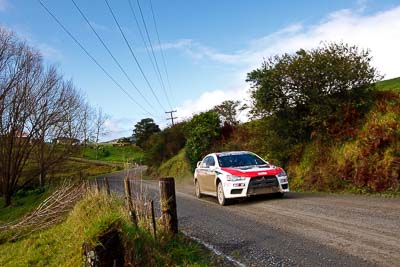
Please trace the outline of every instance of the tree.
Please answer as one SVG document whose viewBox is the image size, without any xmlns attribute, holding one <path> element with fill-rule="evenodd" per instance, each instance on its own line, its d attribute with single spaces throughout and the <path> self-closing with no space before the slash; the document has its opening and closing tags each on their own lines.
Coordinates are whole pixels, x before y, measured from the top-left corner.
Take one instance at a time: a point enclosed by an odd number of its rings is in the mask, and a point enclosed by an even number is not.
<svg viewBox="0 0 400 267">
<path fill-rule="evenodd" d="M 104 114 L 101 108 L 98 108 L 94 118 L 94 140 L 97 146 L 100 138 L 101 137 L 107 134 L 107 130 L 104 127 L 105 123 L 108 119 L 109 118 L 107 114 Z"/>
<path fill-rule="evenodd" d="M 49 166 L 59 158 L 54 152 L 61 152 L 50 147 L 49 142 L 52 138 L 63 136 L 67 133 L 74 137 L 79 131 L 76 126 L 81 120 L 75 115 L 79 114 L 80 101 L 81 97 L 74 88 L 71 82 L 64 82 L 54 67 L 44 68 L 42 57 L 38 51 L 18 40 L 15 34 L 0 27 L 0 113 L 1 117 L 0 124 L 0 181 L 1 195 L 5 197 L 5 205 L 8 206 L 11 202 L 11 197 L 18 188 L 22 172 L 29 161 L 37 164 L 40 183 L 44 184 L 46 173 Z M 66 153 L 59 153 L 60 156 Z"/>
<path fill-rule="evenodd" d="M 146 144 L 146 143 L 150 136 L 161 131 L 159 127 L 154 121 L 152 118 L 147 118 L 143 119 L 139 122 L 135 124 L 133 132 L 133 138 L 135 141 L 136 145 L 137 145 L 142 148 L 144 148 Z"/>
<path fill-rule="evenodd" d="M 220 120 L 218 114 L 214 111 L 208 111 L 193 116 L 193 118 L 187 123 L 186 128 L 187 139 L 186 148 L 186 154 L 189 161 L 193 169 L 195 168 L 196 164 L 201 158 L 211 147 L 220 134 Z"/>
<path fill-rule="evenodd" d="M 262 67 L 249 73 L 247 81 L 252 83 L 251 95 L 253 102 L 253 108 L 251 112 L 256 117 L 270 116 L 274 118 L 274 127 L 281 138 L 289 138 L 291 143 L 296 143 L 309 138 L 317 133 L 326 134 L 334 123 L 343 121 L 356 111 L 360 111 L 364 108 L 368 107 L 370 91 L 374 83 L 381 78 L 374 67 L 370 66 L 371 58 L 369 50 L 362 50 L 357 47 L 341 43 L 330 43 L 315 49 L 307 50 L 302 49 L 293 54 L 287 54 L 274 56 L 263 62 Z"/>
<path fill-rule="evenodd" d="M 226 123 L 232 126 L 236 126 L 239 122 L 238 117 L 238 110 L 240 105 L 240 101 L 236 101 L 228 100 L 227 101 L 223 101 L 221 104 L 214 107 L 213 110 L 214 111 L 219 115 L 222 122 L 222 123 Z"/>
<path fill-rule="evenodd" d="M 185 146 L 186 140 L 184 133 L 186 122 L 181 122 L 170 127 L 166 128 L 162 131 L 154 134 L 150 136 L 146 144 L 145 160 L 147 165 L 154 166 L 160 166 L 162 162 L 166 161 L 174 156 Z"/>
</svg>

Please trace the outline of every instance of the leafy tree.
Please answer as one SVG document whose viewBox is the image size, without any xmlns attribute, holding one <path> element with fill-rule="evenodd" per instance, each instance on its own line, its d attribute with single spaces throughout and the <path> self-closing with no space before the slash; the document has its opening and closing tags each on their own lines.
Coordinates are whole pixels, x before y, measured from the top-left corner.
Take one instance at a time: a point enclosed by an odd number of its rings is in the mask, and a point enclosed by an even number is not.
<svg viewBox="0 0 400 267">
<path fill-rule="evenodd" d="M 146 118 L 144 119 L 143 119 L 139 122 L 135 124 L 135 127 L 133 131 L 133 138 L 138 146 L 142 148 L 144 148 L 146 144 L 146 143 L 150 136 L 161 131 L 159 127 L 154 121 L 152 118 Z"/>
<path fill-rule="evenodd" d="M 238 111 L 240 105 L 240 101 L 236 101 L 228 100 L 227 101 L 223 101 L 220 105 L 215 106 L 213 109 L 220 117 L 221 121 L 230 125 L 233 126 L 237 125 L 239 123 L 237 111 Z"/>
<path fill-rule="evenodd" d="M 186 150 L 186 155 L 193 169 L 196 165 L 197 161 L 199 161 L 203 155 L 209 151 L 206 150 L 210 149 L 214 142 L 220 135 L 220 120 L 218 114 L 214 111 L 208 111 L 196 115 L 187 123 L 186 130 L 187 137 Z"/>
<path fill-rule="evenodd" d="M 247 81 L 252 83 L 251 96 L 253 100 L 252 114 L 257 117 L 271 116 L 275 118 L 272 124 L 279 136 L 288 140 L 293 144 L 309 138 L 316 133 L 329 133 L 331 126 L 344 121 L 356 112 L 368 107 L 370 91 L 374 83 L 381 78 L 375 69 L 370 65 L 371 59 L 369 50 L 362 50 L 357 47 L 341 43 L 330 43 L 315 49 L 307 50 L 302 49 L 293 54 L 287 54 L 274 56 L 263 62 L 262 67 L 249 73 Z"/>
</svg>

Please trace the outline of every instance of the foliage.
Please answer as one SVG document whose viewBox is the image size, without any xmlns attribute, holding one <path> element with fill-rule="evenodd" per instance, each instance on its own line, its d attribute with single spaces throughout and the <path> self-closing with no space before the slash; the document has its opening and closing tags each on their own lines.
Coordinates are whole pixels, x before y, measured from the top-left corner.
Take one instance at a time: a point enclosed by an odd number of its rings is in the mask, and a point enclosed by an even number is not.
<svg viewBox="0 0 400 267">
<path fill-rule="evenodd" d="M 194 169 L 197 163 L 209 150 L 212 146 L 215 141 L 220 135 L 220 121 L 219 117 L 217 113 L 213 111 L 208 111 L 193 116 L 193 118 L 187 123 L 186 128 L 187 143 L 186 144 L 186 154 L 190 164 L 191 168 Z"/>
<path fill-rule="evenodd" d="M 284 139 L 288 139 L 292 145 L 307 140 L 318 133 L 324 135 L 328 134 L 331 126 L 344 121 L 350 116 L 354 110 L 359 111 L 368 106 L 370 92 L 373 85 L 380 77 L 375 69 L 370 64 L 371 58 L 369 51 L 361 50 L 356 47 L 341 43 L 337 44 L 331 43 L 318 48 L 307 51 L 302 49 L 293 54 L 286 54 L 270 58 L 263 63 L 262 67 L 249 73 L 247 81 L 251 82 L 253 89 L 251 93 L 254 106 L 252 111 L 253 115 L 262 116 L 274 116 L 274 125 L 278 135 Z"/>
<path fill-rule="evenodd" d="M 331 191 L 348 191 L 365 193 L 380 192 L 387 192 L 400 193 L 400 121 L 400 94 L 388 91 L 390 92 L 378 92 L 374 93 L 376 101 L 371 111 L 366 114 L 364 124 L 358 127 L 354 137 L 343 141 L 327 142 L 312 141 L 301 146 L 297 156 L 292 151 L 292 160 L 288 167 L 292 189 Z"/>
<path fill-rule="evenodd" d="M 170 127 L 166 128 L 162 131 L 158 133 L 152 135 L 148 140 L 146 145 L 145 160 L 146 164 L 157 167 L 161 165 L 165 161 L 171 158 L 175 155 L 185 146 L 186 142 L 186 138 L 184 132 L 186 122 L 182 122 Z"/>
<path fill-rule="evenodd" d="M 95 244 L 99 243 L 99 236 L 112 227 L 118 230 L 125 249 L 125 259 L 130 261 L 133 266 L 206 266 L 204 255 L 198 246 L 189 242 L 180 236 L 173 238 L 159 232 L 160 242 L 154 240 L 145 229 L 134 227 L 131 223 L 128 215 L 123 206 L 123 200 L 103 194 L 89 194 L 86 198 L 77 204 L 65 222 L 54 226 L 40 233 L 35 233 L 15 242 L 8 242 L 0 245 L 1 250 L 0 261 L 0 266 L 82 266 L 82 242 L 86 241 Z"/>
<path fill-rule="evenodd" d="M 143 119 L 139 122 L 135 124 L 133 132 L 133 138 L 135 141 L 136 145 L 137 145 L 142 148 L 144 148 L 146 144 L 146 143 L 150 136 L 161 131 L 159 127 L 154 121 L 154 120 L 150 118 L 146 118 L 144 119 Z"/>
<path fill-rule="evenodd" d="M 238 110 L 240 105 L 240 101 L 236 101 L 228 100 L 224 101 L 220 104 L 214 107 L 213 110 L 214 111 L 220 116 L 220 120 L 224 123 L 226 123 L 232 126 L 236 126 L 239 122 L 238 117 Z"/>
</svg>

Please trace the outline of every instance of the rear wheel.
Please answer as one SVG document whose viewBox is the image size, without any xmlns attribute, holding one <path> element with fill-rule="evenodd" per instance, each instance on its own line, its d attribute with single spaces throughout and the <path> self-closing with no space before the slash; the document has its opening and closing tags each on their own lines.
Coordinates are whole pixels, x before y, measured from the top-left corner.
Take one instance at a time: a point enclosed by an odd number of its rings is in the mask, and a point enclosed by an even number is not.
<svg viewBox="0 0 400 267">
<path fill-rule="evenodd" d="M 195 194 L 197 198 L 201 198 L 202 196 L 199 183 L 196 178 L 195 183 Z"/>
<path fill-rule="evenodd" d="M 217 196 L 219 204 L 223 206 L 228 204 L 228 200 L 226 199 L 224 195 L 223 186 L 221 182 L 219 182 L 217 186 Z"/>
</svg>

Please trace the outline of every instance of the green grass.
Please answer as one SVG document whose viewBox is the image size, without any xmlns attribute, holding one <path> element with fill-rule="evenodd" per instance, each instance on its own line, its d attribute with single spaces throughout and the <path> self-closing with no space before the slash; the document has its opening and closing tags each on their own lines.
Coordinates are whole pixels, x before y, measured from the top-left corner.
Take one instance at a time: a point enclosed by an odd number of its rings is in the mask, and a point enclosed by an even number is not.
<svg viewBox="0 0 400 267">
<path fill-rule="evenodd" d="M 27 188 L 21 189 L 13 196 L 11 205 L 7 207 L 4 207 L 4 198 L 0 196 L 0 224 L 2 224 L 17 220 L 27 213 L 34 210 L 49 194 L 52 190 L 52 189 L 40 187 L 36 188 L 31 187 Z M 68 160 L 59 164 L 55 170 L 48 174 L 48 179 L 49 179 L 56 184 L 66 178 L 83 177 L 92 177 L 118 170 L 117 168 L 105 165 L 98 165 L 93 163 L 77 162 Z M 21 181 L 27 179 L 27 177 L 22 177 Z"/>
<path fill-rule="evenodd" d="M 174 177 L 177 181 L 181 181 L 186 178 L 190 178 L 190 180 L 193 176 L 193 175 L 190 169 L 190 166 L 185 154 L 185 149 L 182 149 L 178 154 L 162 164 L 159 168 L 158 171 L 160 175 L 165 177 L 168 176 Z"/>
<path fill-rule="evenodd" d="M 68 160 L 58 165 L 52 176 L 53 177 L 58 180 L 61 180 L 65 178 L 77 176 L 87 177 L 91 177 L 100 175 L 108 173 L 119 170 L 117 167 L 113 167 L 108 165 L 101 165 L 89 162 L 79 162 L 72 160 Z"/>
<path fill-rule="evenodd" d="M 4 199 L 0 197 L 0 225 L 6 223 L 14 221 L 20 218 L 27 213 L 34 210 L 48 195 L 49 190 L 45 188 L 38 188 L 34 189 L 30 189 L 22 190 L 18 191 L 14 197 L 10 206 L 4 208 Z"/>
<path fill-rule="evenodd" d="M 400 77 L 396 78 L 395 78 L 378 82 L 376 85 L 378 90 L 386 91 L 389 90 L 396 91 L 400 92 Z"/>
<path fill-rule="evenodd" d="M 117 147 L 107 144 L 100 144 L 96 150 L 96 146 L 91 146 L 83 149 L 83 158 L 91 160 L 97 160 L 109 162 L 123 163 L 126 162 L 139 162 L 143 157 L 143 153 L 140 148 L 133 145 L 129 146 Z"/>
<path fill-rule="evenodd" d="M 171 237 L 159 232 L 159 240 L 155 240 L 148 231 L 131 224 L 128 215 L 123 206 L 123 200 L 103 194 L 95 194 L 89 193 L 87 197 L 78 203 L 65 221 L 46 230 L 29 235 L 23 239 L 12 242 L 7 242 L 0 245 L 0 266 L 82 266 L 82 242 L 88 242 L 98 244 L 100 235 L 112 227 L 118 230 L 126 253 L 125 258 L 129 258 L 133 266 L 208 266 L 205 252 L 198 245 L 188 241 L 183 236 Z"/>
</svg>

